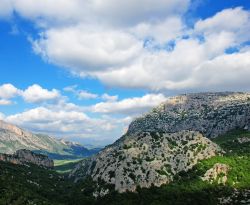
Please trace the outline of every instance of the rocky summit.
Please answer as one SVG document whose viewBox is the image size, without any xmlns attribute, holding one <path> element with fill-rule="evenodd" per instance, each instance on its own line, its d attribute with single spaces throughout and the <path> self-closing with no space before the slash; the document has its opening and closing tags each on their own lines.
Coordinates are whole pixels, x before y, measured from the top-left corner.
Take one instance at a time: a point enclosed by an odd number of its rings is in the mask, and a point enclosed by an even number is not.
<svg viewBox="0 0 250 205">
<path fill-rule="evenodd" d="M 128 134 L 133 133 L 137 133 L 143 131 L 175 132 L 183 130 L 193 130 L 201 132 L 208 138 L 217 136 L 225 133 L 229 130 L 240 128 L 250 129 L 250 93 L 242 93 L 224 92 L 222 93 L 208 93 L 188 94 L 170 98 L 159 106 L 154 109 L 149 113 L 143 116 L 138 118 L 131 123 L 128 130 Z"/>
<path fill-rule="evenodd" d="M 54 163 L 53 160 L 49 159 L 47 156 L 39 154 L 36 154 L 28 150 L 26 150 L 22 149 L 24 150 L 19 150 L 14 153 L 13 155 L 7 154 L 0 154 L 0 161 L 9 162 L 9 163 L 22 165 L 29 164 L 33 164 L 42 167 L 48 168 L 52 168 L 54 167 Z"/>
<path fill-rule="evenodd" d="M 76 181 L 83 179 L 89 176 L 98 183 L 105 183 L 113 185 L 118 192 L 135 191 L 137 187 L 150 187 L 151 185 L 158 186 L 171 182 L 174 176 L 180 172 L 189 170 L 201 160 L 209 158 L 213 156 L 222 154 L 223 150 L 208 138 L 215 138 L 231 130 L 242 128 L 246 130 L 250 128 L 250 94 L 246 93 L 240 93 L 224 92 L 222 93 L 203 93 L 183 95 L 171 98 L 145 115 L 134 120 L 130 125 L 127 133 L 114 143 L 93 157 L 78 164 L 76 168 L 70 174 Z M 109 189 L 99 191 L 99 195 L 103 195 L 107 194 Z"/>
</svg>

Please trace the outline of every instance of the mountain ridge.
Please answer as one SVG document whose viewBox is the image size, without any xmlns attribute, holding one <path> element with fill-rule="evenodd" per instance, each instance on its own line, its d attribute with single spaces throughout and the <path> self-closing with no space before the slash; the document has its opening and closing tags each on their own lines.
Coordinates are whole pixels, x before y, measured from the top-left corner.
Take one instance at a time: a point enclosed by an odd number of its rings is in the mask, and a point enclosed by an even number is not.
<svg viewBox="0 0 250 205">
<path fill-rule="evenodd" d="M 1 120 L 0 123 L 0 153 L 12 154 L 18 150 L 23 149 L 27 149 L 37 153 L 45 154 L 54 159 L 79 158 L 89 156 L 95 153 L 100 150 L 90 150 L 81 145 L 77 143 L 67 141 L 62 139 L 58 139 L 42 134 L 34 134 L 15 125 L 5 122 Z"/>
</svg>

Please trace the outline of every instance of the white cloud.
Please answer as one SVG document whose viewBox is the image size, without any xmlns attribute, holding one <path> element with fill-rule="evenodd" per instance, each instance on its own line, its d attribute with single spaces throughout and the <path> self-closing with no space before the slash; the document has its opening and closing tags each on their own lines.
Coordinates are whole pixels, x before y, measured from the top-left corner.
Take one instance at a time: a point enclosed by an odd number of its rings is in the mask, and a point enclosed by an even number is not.
<svg viewBox="0 0 250 205">
<path fill-rule="evenodd" d="M 73 111 L 63 111 L 57 112 L 59 111 L 53 111 L 47 108 L 43 107 L 37 107 L 39 108 L 32 109 L 24 112 L 20 114 L 17 114 L 10 116 L 7 117 L 7 120 L 16 123 L 18 123 L 18 121 L 28 122 L 32 122 L 36 123 L 39 122 L 52 123 L 58 121 L 62 121 L 62 120 L 70 122 L 74 122 L 88 120 L 88 117 L 83 113 L 81 113 Z"/>
<path fill-rule="evenodd" d="M 12 103 L 12 101 L 4 99 L 0 99 L 0 105 L 11 105 Z"/>
<path fill-rule="evenodd" d="M 0 120 L 4 120 L 5 119 L 5 115 L 4 114 L 0 112 Z"/>
<path fill-rule="evenodd" d="M 109 114 L 113 113 L 124 114 L 128 115 L 131 114 L 140 114 L 144 112 L 166 100 L 165 96 L 161 94 L 147 94 L 146 96 L 140 97 L 128 98 L 120 101 L 110 102 L 102 102 L 95 105 L 90 109 L 94 112 Z"/>
<path fill-rule="evenodd" d="M 39 40 L 33 42 L 34 50 L 50 62 L 70 68 L 72 72 L 75 72 L 83 76 L 85 75 L 87 70 L 91 71 L 107 69 L 111 67 L 124 65 L 132 60 L 141 52 L 142 46 L 142 42 L 140 42 L 133 36 L 126 32 L 111 30 L 93 30 L 80 25 L 70 27 L 51 29 L 45 32 Z"/>
<path fill-rule="evenodd" d="M 53 107 L 50 108 L 46 107 L 39 107 L 22 112 L 12 115 L 6 116 L 4 120 L 8 122 L 38 133 L 45 133 L 51 135 L 62 136 L 66 136 L 69 138 L 75 137 L 80 138 L 92 138 L 92 140 L 105 140 L 109 142 L 113 142 L 119 136 L 122 134 L 122 130 L 124 126 L 128 120 L 119 120 L 111 118 L 90 118 L 84 113 L 80 111 L 57 109 Z"/>
<path fill-rule="evenodd" d="M 11 84 L 4 84 L 0 86 L 0 98 L 5 99 L 9 99 L 14 97 L 20 94 L 20 90 L 16 88 L 16 87 Z"/>
<path fill-rule="evenodd" d="M 202 90 L 220 86 L 226 87 L 228 83 L 224 75 L 219 76 L 220 81 L 211 81 L 210 87 L 206 86 L 200 86 L 196 88 L 189 83 L 190 80 L 199 82 L 199 78 L 195 78 L 197 69 L 207 62 L 227 54 L 229 59 L 231 55 L 225 53 L 227 49 L 233 48 L 242 49 L 243 53 L 244 43 L 250 40 L 250 12 L 238 7 L 234 9 L 226 9 L 211 17 L 206 19 L 197 21 L 193 29 L 188 28 L 181 20 L 179 16 L 169 16 L 166 18 L 153 21 L 142 21 L 132 27 L 116 28 L 99 28 L 80 25 L 63 28 L 56 28 L 48 30 L 41 39 L 36 40 L 33 44 L 35 50 L 51 62 L 64 66 L 73 73 L 77 74 L 83 77 L 90 76 L 98 79 L 110 86 L 114 86 L 130 88 L 144 88 L 152 90 L 174 90 L 178 92 L 196 89 Z M 231 69 L 224 66 L 221 70 L 230 72 L 237 80 L 227 89 L 238 88 L 237 84 L 245 73 L 244 60 L 242 64 L 238 64 L 240 72 Z M 201 70 L 209 80 L 215 77 L 205 69 Z M 230 24 L 223 23 L 228 21 L 233 22 Z"/>
<path fill-rule="evenodd" d="M 236 53 L 228 55 L 222 55 L 212 60 L 203 63 L 195 69 L 191 78 L 187 80 L 185 84 L 189 87 L 196 89 L 199 88 L 212 91 L 225 91 L 229 90 L 248 91 L 250 90 L 249 78 L 250 74 L 250 49 L 248 52 L 240 53 Z"/>
<path fill-rule="evenodd" d="M 79 99 L 94 99 L 98 98 L 98 95 L 85 90 L 80 90 L 76 88 L 79 86 L 75 85 L 73 85 L 71 86 L 66 87 L 65 86 L 64 91 L 74 93 L 78 98 Z"/>
<path fill-rule="evenodd" d="M 56 100 L 60 98 L 60 93 L 58 90 L 54 89 L 53 89 L 50 91 L 41 87 L 40 85 L 34 84 L 23 91 L 22 96 L 23 97 L 25 101 L 32 103 L 38 103 L 47 101 Z"/>
<path fill-rule="evenodd" d="M 206 34 L 213 33 L 217 33 L 223 31 L 229 31 L 238 32 L 238 30 L 243 28 L 245 27 L 243 26 L 248 24 L 249 27 L 249 20 L 250 16 L 249 12 L 244 10 L 240 7 L 236 7 L 238 8 L 230 9 L 225 9 L 211 17 L 203 20 L 199 20 L 195 25 L 195 30 L 198 31 L 208 33 Z"/>
<path fill-rule="evenodd" d="M 94 99 L 98 97 L 98 95 L 96 94 L 91 93 L 87 91 L 81 90 L 77 93 L 79 99 Z"/>
<path fill-rule="evenodd" d="M 127 25 L 136 24 L 142 21 L 154 19 L 161 19 L 167 16 L 185 12 L 189 6 L 190 0 L 140 0 L 134 1 L 132 0 L 122 1 L 118 3 L 114 0 L 91 0 L 93 1 L 85 0 L 41 0 L 2 0 L 5 2 L 2 6 L 3 10 L 9 8 L 8 13 L 13 10 L 25 18 L 36 21 L 41 25 L 45 26 L 57 24 L 87 22 L 92 24 L 98 22 L 104 24 L 120 26 L 121 25 Z"/>
<path fill-rule="evenodd" d="M 98 0 L 94 0 L 94 9 L 96 13 L 103 17 L 104 16 L 107 21 L 115 23 L 119 25 L 126 23 L 127 24 L 136 24 L 139 22 L 146 21 L 154 19 L 161 19 L 171 15 L 178 14 L 185 12 L 188 7 L 190 0 L 157 0 L 153 1 L 149 0 L 140 0 L 134 1 L 132 0 L 122 1 L 118 3 L 114 0 L 104 0 L 106 1 Z"/>
<path fill-rule="evenodd" d="M 142 88 L 152 90 L 173 90 L 177 92 L 188 91 L 195 89 L 208 89 L 221 86 L 229 89 L 233 88 L 238 89 L 237 83 L 246 75 L 245 60 L 238 65 L 238 72 L 228 67 L 219 68 L 224 71 L 228 71 L 230 76 L 235 76 L 234 84 L 229 85 L 225 76 L 221 75 L 217 81 L 211 79 L 215 77 L 206 69 L 201 70 L 211 83 L 207 86 L 193 87 L 200 82 L 196 71 L 207 63 L 224 56 L 233 57 L 225 52 L 232 49 L 244 51 L 245 44 L 250 40 L 250 12 L 240 7 L 225 9 L 208 18 L 198 20 L 193 27 L 187 26 L 183 20 L 183 13 L 188 10 L 191 0 L 144 0 L 134 1 L 130 0 L 117 3 L 112 0 L 95 0 L 91 1 L 73 0 L 49 0 L 10 0 L 8 6 L 5 0 L 1 7 L 10 7 L 21 16 L 35 22 L 38 27 L 42 28 L 41 37 L 32 41 L 34 51 L 49 62 L 65 68 L 74 74 L 84 77 L 88 76 L 98 79 L 108 85 L 113 86 L 131 88 Z"/>
<path fill-rule="evenodd" d="M 180 17 L 176 16 L 172 16 L 160 21 L 143 22 L 130 29 L 130 32 L 135 34 L 137 36 L 143 40 L 148 38 L 149 39 L 153 38 L 152 39 L 156 41 L 158 43 L 163 44 L 167 42 L 175 39 L 180 36 L 181 36 L 185 26 L 184 26 L 182 21 Z"/>
<path fill-rule="evenodd" d="M 95 106 L 89 106 L 88 108 L 79 106 L 61 99 L 57 101 L 57 103 L 53 103 L 31 109 L 18 113 L 6 116 L 0 114 L 0 119 L 3 118 L 6 122 L 12 123 L 29 130 L 40 133 L 45 133 L 50 135 L 61 136 L 74 139 L 78 138 L 78 141 L 82 141 L 81 138 L 88 140 L 94 140 L 98 141 L 103 140 L 107 143 L 111 143 L 123 134 L 126 130 L 128 125 L 132 120 L 134 115 L 137 115 L 150 109 L 166 99 L 166 97 L 161 94 L 149 94 L 142 97 L 130 98 L 119 101 L 113 101 L 117 100 L 116 96 L 111 96 L 105 93 L 101 96 L 106 98 L 106 102 L 96 104 Z M 90 112 L 98 112 L 102 114 L 94 113 L 94 117 L 89 117 L 83 110 Z M 110 114 L 123 114 L 123 116 L 115 116 Z"/>
<path fill-rule="evenodd" d="M 0 3 L 0 19 L 1 17 L 3 18 L 10 17 L 12 13 L 13 9 L 11 2 L 8 0 L 1 0 Z"/>
<path fill-rule="evenodd" d="M 104 100 L 110 102 L 117 101 L 118 99 L 118 95 L 115 95 L 113 96 L 106 93 L 105 93 L 100 97 Z"/>
<path fill-rule="evenodd" d="M 77 87 L 77 85 L 70 85 L 72 86 L 68 86 L 62 89 L 65 91 L 68 92 L 73 92 L 74 93 Z"/>
</svg>

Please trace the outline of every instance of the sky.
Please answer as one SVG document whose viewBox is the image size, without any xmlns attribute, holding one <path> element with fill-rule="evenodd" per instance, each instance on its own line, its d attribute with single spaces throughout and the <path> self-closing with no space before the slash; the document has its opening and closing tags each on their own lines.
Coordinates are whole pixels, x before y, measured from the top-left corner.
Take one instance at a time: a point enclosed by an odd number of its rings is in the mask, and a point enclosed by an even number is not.
<svg viewBox="0 0 250 205">
<path fill-rule="evenodd" d="M 168 97 L 184 93 L 220 91 L 250 91 L 250 0 L 129 0 L 125 1 L 109 0 L 0 0 L 0 119 L 37 133 L 43 133 L 60 138 L 64 138 L 84 144 L 105 145 L 113 142 L 123 134 L 132 120 L 165 101 Z"/>
</svg>

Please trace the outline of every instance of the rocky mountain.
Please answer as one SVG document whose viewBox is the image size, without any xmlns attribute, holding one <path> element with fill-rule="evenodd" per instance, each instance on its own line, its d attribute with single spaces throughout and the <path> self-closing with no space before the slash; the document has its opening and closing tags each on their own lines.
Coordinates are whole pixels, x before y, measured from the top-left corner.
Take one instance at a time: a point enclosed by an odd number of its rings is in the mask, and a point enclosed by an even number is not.
<svg viewBox="0 0 250 205">
<path fill-rule="evenodd" d="M 26 150 L 17 150 L 13 155 L 7 154 L 0 154 L 0 161 L 9 162 L 9 163 L 22 165 L 29 164 L 33 164 L 42 167 L 49 168 L 53 168 L 54 166 L 53 160 L 49 159 L 47 156 L 39 154 L 33 153 L 32 151 Z"/>
<path fill-rule="evenodd" d="M 246 130 L 250 128 L 250 94 L 246 93 L 240 93 L 225 92 L 221 93 L 203 93 L 183 95 L 171 98 L 145 115 L 134 120 L 130 125 L 126 134 L 113 144 L 107 147 L 95 156 L 78 164 L 76 168 L 69 175 L 77 181 L 90 176 L 93 180 L 99 184 L 105 183 L 114 186 L 118 192 L 135 191 L 136 187 L 150 187 L 152 184 L 158 186 L 171 182 L 177 174 L 190 170 L 194 166 L 201 160 L 209 158 L 213 156 L 223 154 L 223 150 L 208 138 L 215 138 L 231 130 L 238 129 L 244 129 Z M 108 193 L 110 189 L 101 189 L 97 195 L 104 195 Z"/>
<path fill-rule="evenodd" d="M 0 153 L 12 154 L 18 150 L 23 149 L 31 150 L 37 153 L 45 154 L 54 159 L 59 159 L 76 158 L 89 156 L 99 151 L 100 150 L 90 150 L 77 143 L 70 142 L 63 140 L 59 140 L 50 136 L 41 134 L 34 134 L 30 132 L 20 128 L 14 125 L 7 123 L 3 121 L 0 121 Z"/>
<path fill-rule="evenodd" d="M 223 93 L 206 93 L 190 94 L 173 97 L 143 116 L 138 118 L 131 123 L 128 130 L 128 134 L 144 131 L 148 131 L 171 132 L 171 133 L 183 130 L 193 130 L 201 132 L 208 138 L 217 136 L 225 133 L 229 130 L 240 128 L 250 129 L 250 93 L 243 93 L 225 92 Z"/>
</svg>

